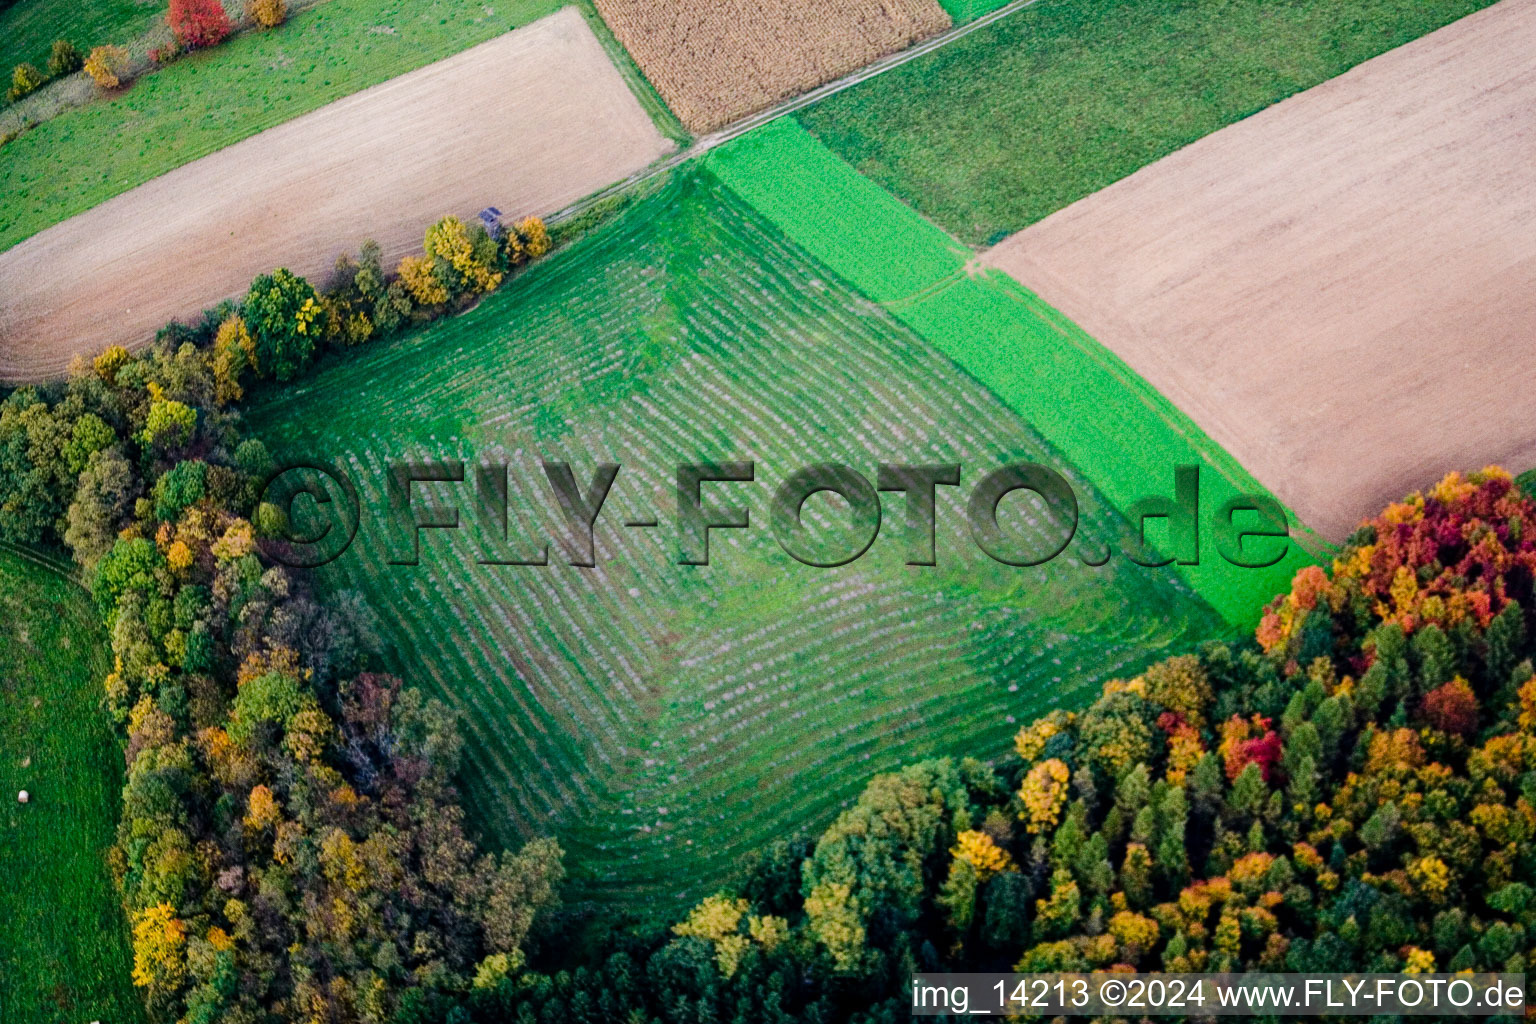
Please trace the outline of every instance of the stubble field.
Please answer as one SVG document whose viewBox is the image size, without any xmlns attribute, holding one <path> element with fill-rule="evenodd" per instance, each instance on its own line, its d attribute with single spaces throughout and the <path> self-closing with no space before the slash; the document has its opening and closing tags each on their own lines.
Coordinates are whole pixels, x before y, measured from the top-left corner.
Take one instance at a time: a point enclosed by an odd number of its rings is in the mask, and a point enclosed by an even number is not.
<svg viewBox="0 0 1536 1024">
<path fill-rule="evenodd" d="M 597 7 L 649 79 L 688 128 L 696 133 L 709 132 L 741 117 L 843 75 L 950 26 L 949 14 L 934 0 L 695 0 L 683 3 L 656 3 L 651 0 L 595 0 Z"/>
</svg>

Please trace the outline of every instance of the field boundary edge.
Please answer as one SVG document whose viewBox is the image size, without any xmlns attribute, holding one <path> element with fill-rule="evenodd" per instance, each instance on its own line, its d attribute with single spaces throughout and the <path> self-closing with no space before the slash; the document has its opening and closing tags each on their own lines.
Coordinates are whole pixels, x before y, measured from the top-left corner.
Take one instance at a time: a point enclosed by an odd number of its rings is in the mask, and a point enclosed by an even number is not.
<svg viewBox="0 0 1536 1024">
<path fill-rule="evenodd" d="M 1192 463 L 1202 467 L 1200 501 L 1204 517 L 1235 494 L 1274 496 L 1193 421 L 1115 355 L 1032 292 L 998 272 L 975 270 L 973 251 L 864 176 L 791 118 L 780 118 L 711 152 L 706 164 L 715 176 L 802 246 L 998 396 L 1086 474 L 1123 515 L 1141 498 L 1173 493 L 1172 466 Z M 1192 588 L 1235 628 L 1248 629 L 1257 622 L 1263 602 L 1287 588 L 1294 573 L 1326 552 L 1318 537 L 1287 507 L 1293 542 L 1284 558 L 1273 567 L 1245 570 L 1223 564 L 1207 546 L 1200 564 L 1176 567 Z"/>
</svg>

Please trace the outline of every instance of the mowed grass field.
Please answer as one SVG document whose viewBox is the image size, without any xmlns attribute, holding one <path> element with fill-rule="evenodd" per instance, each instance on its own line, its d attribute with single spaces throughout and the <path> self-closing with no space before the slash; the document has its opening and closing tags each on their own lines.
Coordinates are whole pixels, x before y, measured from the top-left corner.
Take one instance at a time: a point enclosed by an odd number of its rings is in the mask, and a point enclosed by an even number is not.
<svg viewBox="0 0 1536 1024">
<path fill-rule="evenodd" d="M 0 148 L 0 252 L 37 232 L 186 163 L 336 100 L 426 65 L 531 22 L 566 5 L 558 0 L 330 0 L 296 15 L 276 31 L 245 33 L 214 49 L 191 55 L 139 81 L 120 96 L 62 113 Z M 589 2 L 578 5 L 658 125 L 676 135 L 682 131 L 602 24 Z M 517 68 L 507 68 L 505 82 L 509 103 L 519 87 Z"/>
<path fill-rule="evenodd" d="M 0 71 L 8 88 L 12 67 L 26 60 L 44 71 L 52 43 L 60 38 L 70 40 L 84 55 L 94 46 L 107 43 L 124 44 L 149 28 L 164 16 L 166 5 L 158 0 L 18 0 L 0 9 Z"/>
<path fill-rule="evenodd" d="M 1219 510 L 1234 497 L 1267 494 L 1265 487 L 1191 419 L 1108 349 L 1028 289 L 998 271 L 983 269 L 975 253 L 862 175 L 786 116 L 715 149 L 708 164 L 733 190 L 799 244 L 995 394 L 1099 487 L 1107 499 L 1128 516 L 1146 497 L 1171 494 L 1177 466 L 1198 466 L 1202 558 L 1178 569 L 1206 602 L 1241 631 L 1255 626 L 1263 603 L 1286 586 L 1317 546 L 1303 522 L 1287 510 L 1293 542 L 1278 563 L 1262 568 L 1238 568 L 1212 550 Z M 1157 542 L 1161 521 L 1149 519 L 1148 536 Z"/>
<path fill-rule="evenodd" d="M 0 1020 L 8 1022 L 85 1021 L 137 1022 L 143 1019 L 140 1001 L 130 982 L 131 955 L 125 923 L 105 858 L 118 816 L 123 758 L 99 699 L 100 683 L 106 672 L 106 638 L 99 633 L 95 611 L 82 589 L 53 571 L 0 548 L 0 756 L 0 939 Z M 32 801 L 23 807 L 16 799 L 19 790 L 28 789 Z"/>
<path fill-rule="evenodd" d="M 817 104 L 797 115 L 805 126 L 849 163 L 970 244 L 990 244 L 1218 129 L 1487 5 L 1492 0 L 1357 0 L 1043 0 L 944 47 Z"/>
<path fill-rule="evenodd" d="M 805 252 L 706 171 L 694 169 L 460 317 L 332 366 L 256 404 L 251 424 L 278 455 L 333 460 L 358 482 L 366 510 L 356 543 L 318 576 L 325 590 L 360 589 L 379 613 L 399 672 L 446 698 L 463 716 L 468 743 L 464 783 L 477 823 L 497 841 L 551 831 L 568 847 L 574 894 L 663 910 L 719 886 L 739 856 L 791 831 L 818 829 L 877 772 L 936 753 L 1004 754 L 1020 721 L 1227 627 L 1171 570 L 1146 570 L 1119 559 L 1091 569 L 1078 556 L 1110 545 L 1123 525 L 1099 491 L 995 396 Z M 478 565 L 493 549 L 477 531 L 472 484 L 417 487 L 418 502 L 456 502 L 467 527 L 452 536 L 428 530 L 417 567 L 387 564 L 400 551 L 386 521 L 385 467 L 396 460 L 427 457 L 510 462 L 514 536 L 563 535 L 538 460 L 569 460 L 583 483 L 600 460 L 623 466 L 598 526 L 598 568 L 573 569 L 557 544 L 547 568 Z M 941 488 L 936 568 L 904 566 L 902 499 L 888 494 L 882 534 L 865 557 L 835 570 L 804 567 L 778 549 L 766 520 L 772 490 L 787 474 L 817 461 L 844 461 L 873 479 L 877 462 L 962 462 L 962 488 Z M 1078 538 L 1059 560 L 1033 569 L 1008 568 L 981 555 L 963 524 L 964 495 L 987 470 L 1017 459 L 1050 463 L 1072 480 L 1082 510 Z M 753 529 L 713 533 L 709 567 L 679 566 L 673 488 L 678 463 L 754 458 L 756 483 L 706 486 L 705 501 L 749 506 Z M 1024 498 L 1004 502 L 1005 528 L 1040 547 L 1049 524 Z M 836 528 L 832 498 L 806 504 L 820 531 Z M 624 528 L 624 521 L 652 518 L 657 528 Z"/>
</svg>

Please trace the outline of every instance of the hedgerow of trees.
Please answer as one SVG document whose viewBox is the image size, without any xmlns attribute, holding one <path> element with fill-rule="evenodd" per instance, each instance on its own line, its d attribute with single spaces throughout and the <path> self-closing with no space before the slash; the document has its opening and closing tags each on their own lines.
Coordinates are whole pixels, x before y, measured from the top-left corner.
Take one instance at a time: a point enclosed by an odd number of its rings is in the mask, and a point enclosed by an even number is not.
<svg viewBox="0 0 1536 1024">
<path fill-rule="evenodd" d="M 22 62 L 13 68 L 5 98 L 8 103 L 15 103 L 53 81 L 84 69 L 99 89 L 110 91 L 125 87 L 134 73 L 132 59 L 128 49 L 120 45 L 105 43 L 93 47 L 88 56 L 83 56 L 73 42 L 60 38 L 53 43 L 46 62 L 46 73 L 30 62 Z M 171 42 L 151 48 L 148 55 L 154 64 L 163 65 L 172 62 L 188 51 L 216 46 L 233 34 L 237 27 L 230 19 L 222 0 L 168 0 L 165 23 L 171 34 Z M 288 20 L 287 0 L 247 0 L 243 12 L 251 25 L 264 30 L 274 29 Z M 22 131 L 35 125 L 36 121 L 26 121 L 22 126 L 0 135 L 0 146 L 14 138 Z M 10 2 L 0 2 L 0 11 L 4 11 Z"/>
<path fill-rule="evenodd" d="M 263 559 L 258 524 L 279 522 L 281 513 L 256 503 L 272 464 L 260 441 L 243 437 L 235 404 L 256 378 L 291 379 L 322 347 L 352 345 L 469 300 L 510 270 L 540 222 L 529 220 L 505 242 L 444 221 L 433 229 L 470 245 L 429 250 L 428 273 L 441 274 L 447 297 L 430 311 L 403 297 L 379 264 L 377 246 L 344 263 L 324 294 L 284 270 L 258 278 L 244 304 L 214 310 L 197 326 L 172 325 L 140 356 L 116 347 L 76 365 L 63 383 L 17 389 L 0 402 L 0 540 L 68 548 L 88 582 L 109 637 L 114 667 L 103 681 L 105 708 L 122 730 L 127 777 L 112 860 L 134 944 L 133 977 L 154 1020 L 170 1022 L 403 1022 L 441 1020 L 467 992 L 517 972 L 536 911 L 552 904 L 562 872 L 559 847 L 545 838 L 514 852 L 485 854 L 466 832 L 453 785 L 460 743 L 445 707 L 372 668 L 379 644 L 372 616 L 356 597 L 317 601 L 297 577 Z"/>
</svg>

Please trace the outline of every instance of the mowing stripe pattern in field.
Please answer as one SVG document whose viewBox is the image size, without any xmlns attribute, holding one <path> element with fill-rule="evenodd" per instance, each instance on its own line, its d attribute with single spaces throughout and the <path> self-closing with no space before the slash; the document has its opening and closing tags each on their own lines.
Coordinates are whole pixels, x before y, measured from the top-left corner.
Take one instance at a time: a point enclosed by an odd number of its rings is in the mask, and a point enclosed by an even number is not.
<svg viewBox="0 0 1536 1024">
<path fill-rule="evenodd" d="M 670 149 L 577 9 L 571 6 L 524 28 L 335 103 L 185 166 L 0 253 L 0 380 L 27 381 L 61 374 L 74 354 L 90 355 L 112 344 L 140 346 L 168 321 L 244 292 L 251 279 L 280 265 L 321 283 L 338 256 L 373 238 L 391 261 L 420 248 L 425 227 L 447 213 L 469 219 L 494 203 L 510 218 L 548 212 L 645 166 Z"/>
<path fill-rule="evenodd" d="M 0 1022 L 107 1020 L 132 1024 L 143 1019 L 142 1006 L 128 978 L 132 959 L 122 912 L 106 861 L 120 802 L 122 755 L 100 701 L 100 682 L 109 668 L 94 609 L 79 586 L 45 565 L 0 547 L 0 804 L 0 990 Z M 17 792 L 28 790 L 30 803 L 18 804 Z"/>
<path fill-rule="evenodd" d="M 275 452 L 327 458 L 349 468 L 371 509 L 353 546 L 319 575 L 323 589 L 360 589 L 379 613 L 400 672 L 446 698 L 462 714 L 468 738 L 466 791 L 478 823 L 499 840 L 550 830 L 569 848 L 577 895 L 650 897 L 655 908 L 707 892 L 728 875 L 735 857 L 793 829 L 818 828 L 876 772 L 932 754 L 1003 754 L 1020 720 L 1197 638 L 1224 632 L 1221 620 L 1172 573 L 1119 564 L 1090 569 L 1075 554 L 1110 543 L 1117 519 L 1096 488 L 1002 403 L 799 248 L 706 172 L 693 170 L 459 318 L 331 367 L 257 406 L 252 417 Z M 572 569 L 556 545 L 547 569 L 477 566 L 489 549 L 470 529 L 424 537 L 420 567 L 386 565 L 397 539 L 383 524 L 387 462 L 423 456 L 510 461 L 514 535 L 562 536 L 538 459 L 571 461 L 583 484 L 597 461 L 623 466 L 598 526 L 598 568 Z M 872 477 L 878 461 L 950 462 L 966 466 L 962 488 L 941 488 L 937 568 L 905 567 L 899 497 L 887 496 L 886 526 L 868 555 L 837 570 L 802 567 L 777 548 L 765 517 L 772 490 L 788 473 L 819 461 L 843 461 Z M 1058 466 L 1074 484 L 1083 510 L 1078 543 L 1056 562 L 1030 569 L 1006 568 L 978 553 L 964 527 L 963 496 L 987 469 L 1021 458 Z M 748 505 L 754 529 L 713 533 L 709 567 L 678 565 L 672 484 L 677 463 L 743 458 L 759 463 L 755 484 L 707 485 L 705 501 Z M 1038 546 L 1051 524 L 1024 500 L 1003 507 L 1009 530 Z M 472 507 L 472 489 L 428 484 L 417 498 Z M 825 496 L 805 507 L 828 538 L 842 519 Z M 617 524 L 652 516 L 661 527 L 636 531 Z"/>
<path fill-rule="evenodd" d="M 1201 465 L 1200 509 L 1207 518 L 1235 494 L 1267 494 L 1259 483 L 1183 414 L 1119 360 L 1064 317 L 1004 275 L 974 267 L 970 251 L 857 172 L 789 118 L 781 118 L 719 149 L 708 158 L 715 173 L 789 236 L 996 393 L 1090 478 L 1122 513 L 1143 497 L 1173 493 L 1174 466 Z M 1240 569 L 1224 562 L 1204 543 L 1200 565 L 1181 567 L 1196 590 L 1236 627 L 1252 626 L 1264 601 L 1283 588 L 1308 555 L 1293 543 L 1289 556 L 1268 570 Z M 1301 524 L 1292 517 L 1292 529 L 1306 537 Z"/>
</svg>

